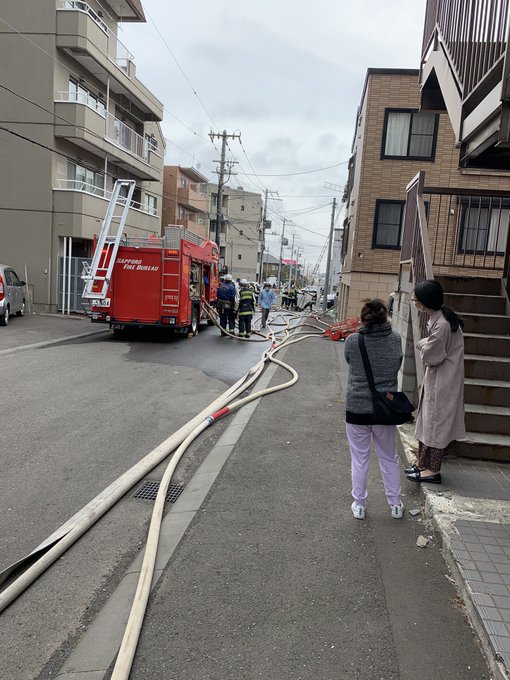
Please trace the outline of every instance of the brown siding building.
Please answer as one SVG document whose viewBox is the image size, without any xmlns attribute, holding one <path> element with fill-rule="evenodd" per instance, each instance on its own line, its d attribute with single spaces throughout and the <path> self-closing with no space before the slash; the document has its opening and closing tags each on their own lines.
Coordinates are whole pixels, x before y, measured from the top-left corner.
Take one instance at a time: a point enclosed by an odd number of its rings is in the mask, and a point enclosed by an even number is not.
<svg viewBox="0 0 510 680">
<path fill-rule="evenodd" d="M 201 185 L 206 184 L 209 180 L 195 169 L 190 167 L 170 166 L 164 166 L 162 220 L 163 227 L 170 225 L 181 225 L 203 238 L 209 238 L 209 222 L 208 211 L 209 197 L 201 191 Z"/>
<path fill-rule="evenodd" d="M 432 186 L 510 190 L 510 178 L 506 172 L 459 168 L 459 151 L 455 146 L 454 134 L 447 115 L 420 110 L 419 71 L 406 69 L 368 69 L 357 118 L 348 178 L 344 196 L 345 208 L 344 235 L 342 253 L 342 278 L 339 297 L 339 317 L 346 318 L 359 314 L 362 299 L 369 297 L 379 297 L 386 300 L 395 287 L 399 270 L 403 217 L 407 185 L 420 170 L 425 170 L 427 186 Z M 498 240 L 506 240 L 506 232 L 500 231 Z M 447 238 L 456 239 L 458 235 L 450 234 Z"/>
</svg>

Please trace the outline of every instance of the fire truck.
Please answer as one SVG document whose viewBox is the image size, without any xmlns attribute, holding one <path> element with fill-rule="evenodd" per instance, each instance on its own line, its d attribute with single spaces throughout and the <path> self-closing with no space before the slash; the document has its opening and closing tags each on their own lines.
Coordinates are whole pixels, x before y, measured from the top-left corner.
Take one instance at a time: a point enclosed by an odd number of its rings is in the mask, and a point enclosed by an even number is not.
<svg viewBox="0 0 510 680">
<path fill-rule="evenodd" d="M 195 335 L 201 322 L 206 316 L 201 302 L 215 303 L 217 293 L 219 252 L 216 244 L 178 226 L 166 226 L 164 236 L 147 238 L 127 237 L 123 231 L 135 183 L 130 180 L 117 180 L 100 234 L 96 239 L 95 250 L 91 265 L 81 274 L 85 282 L 83 296 L 84 306 L 93 323 L 107 323 L 116 334 L 130 327 L 160 327 Z M 120 215 L 114 215 L 120 206 Z"/>
</svg>

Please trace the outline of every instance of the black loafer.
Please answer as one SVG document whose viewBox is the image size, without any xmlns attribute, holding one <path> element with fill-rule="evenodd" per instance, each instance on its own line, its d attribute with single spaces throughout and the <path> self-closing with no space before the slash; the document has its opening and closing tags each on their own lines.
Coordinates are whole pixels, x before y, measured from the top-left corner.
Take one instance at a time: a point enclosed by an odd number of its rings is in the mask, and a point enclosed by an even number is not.
<svg viewBox="0 0 510 680">
<path fill-rule="evenodd" d="M 424 483 L 441 484 L 441 474 L 437 473 L 433 475 L 422 477 L 420 469 L 417 471 L 412 473 L 406 474 L 406 478 L 410 481 L 420 483 Z"/>
<path fill-rule="evenodd" d="M 416 465 L 414 465 L 412 466 L 403 470 L 405 475 L 415 473 L 421 471 L 421 469 Z"/>
</svg>

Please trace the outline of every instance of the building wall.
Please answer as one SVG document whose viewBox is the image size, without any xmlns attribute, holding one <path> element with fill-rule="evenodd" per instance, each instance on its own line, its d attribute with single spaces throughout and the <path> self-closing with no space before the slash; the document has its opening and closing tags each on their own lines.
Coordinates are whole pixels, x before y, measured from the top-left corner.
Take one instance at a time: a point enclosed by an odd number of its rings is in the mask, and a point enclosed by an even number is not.
<svg viewBox="0 0 510 680">
<path fill-rule="evenodd" d="M 186 169 L 178 166 L 164 166 L 162 222 L 163 226 L 174 224 L 181 225 L 203 238 L 209 238 L 209 217 L 208 213 L 210 198 L 199 189 L 204 185 L 186 173 Z M 189 203 L 184 204 L 180 199 L 181 180 L 186 181 L 186 188 L 193 187 L 189 193 Z"/>
<path fill-rule="evenodd" d="M 2 228 L 2 260 L 14 266 L 22 278 L 28 277 L 36 309 L 56 309 L 57 265 L 64 236 L 91 241 L 98 231 L 106 209 L 106 199 L 88 193 L 68 190 L 68 160 L 102 173 L 107 172 L 105 190 L 111 190 L 114 177 L 137 180 L 140 209 L 130 210 L 126 230 L 130 234 L 139 236 L 160 231 L 162 180 L 148 181 L 143 175 L 116 165 L 112 158 L 105 158 L 104 137 L 106 130 L 104 119 L 99 135 L 88 132 L 97 143 L 85 148 L 61 136 L 55 136 L 56 128 L 68 125 L 72 111 L 83 113 L 86 105 L 64 104 L 60 99 L 60 93 L 68 91 L 70 75 L 77 79 L 81 77 L 91 93 L 106 96 L 106 87 L 94 75 L 62 49 L 57 48 L 57 25 L 72 28 L 72 12 L 57 12 L 56 2 L 31 3 L 30 11 L 17 0 L 3 0 L 2 17 L 42 49 L 32 46 L 24 37 L 4 25 L 0 26 L 0 81 L 30 102 L 4 90 L 0 91 L 0 121 L 6 128 L 27 138 L 23 139 L 7 132 L 0 132 L 0 217 Z M 164 142 L 158 122 L 139 124 L 140 132 L 155 134 L 160 153 L 164 156 Z M 157 199 L 160 207 L 157 216 L 145 211 L 146 193 Z M 150 152 L 149 163 L 155 177 L 164 162 Z M 151 94 L 147 99 L 148 109 L 163 111 Z M 132 87 L 140 94 L 142 87 L 131 72 Z M 112 36 L 117 30 L 116 24 L 105 16 L 105 20 L 111 24 Z M 96 10 L 102 9 L 94 0 L 90 0 L 89 5 Z M 112 110 L 121 110 L 112 96 Z M 119 78 L 127 79 L 125 74 L 119 71 Z"/>
<path fill-rule="evenodd" d="M 430 186 L 501 189 L 510 191 L 510 178 L 508 174 L 459 170 L 459 151 L 455 148 L 453 131 L 446 113 L 440 116 L 434 161 L 418 160 L 380 159 L 386 108 L 419 109 L 420 101 L 418 72 L 389 71 L 385 73 L 369 72 L 357 119 L 352 151 L 355 158 L 355 170 L 351 189 L 346 198 L 346 225 L 347 238 L 342 277 L 342 286 L 349 286 L 350 290 L 341 291 L 339 315 L 342 319 L 354 315 L 362 293 L 366 293 L 365 297 L 381 297 L 391 289 L 389 285 L 381 288 L 378 276 L 387 275 L 388 282 L 396 279 L 399 269 L 400 249 L 372 248 L 377 199 L 406 201 L 406 185 L 421 169 L 426 172 L 425 183 Z M 362 279 L 364 286 L 357 286 Z"/>
<path fill-rule="evenodd" d="M 244 278 L 255 282 L 257 269 L 257 258 L 261 220 L 262 198 L 260 194 L 239 189 L 224 187 L 223 213 L 228 222 L 222 226 L 220 249 L 220 255 L 224 260 L 224 264 L 235 279 Z M 211 196 L 217 192 L 217 185 L 210 183 L 204 186 L 203 190 L 208 196 L 210 211 L 209 216 L 211 223 L 215 223 L 216 219 L 215 207 L 213 206 Z M 214 229 L 211 233 L 211 239 L 214 240 Z"/>
</svg>

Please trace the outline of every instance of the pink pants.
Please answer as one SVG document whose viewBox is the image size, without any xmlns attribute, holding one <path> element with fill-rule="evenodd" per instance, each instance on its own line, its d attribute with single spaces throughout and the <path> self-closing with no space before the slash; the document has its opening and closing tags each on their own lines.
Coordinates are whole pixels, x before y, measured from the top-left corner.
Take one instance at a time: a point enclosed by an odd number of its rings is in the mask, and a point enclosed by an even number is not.
<svg viewBox="0 0 510 680">
<path fill-rule="evenodd" d="M 400 501 L 400 468 L 395 446 L 395 425 L 358 425 L 346 423 L 346 432 L 350 447 L 351 457 L 352 485 L 352 495 L 356 504 L 364 506 L 368 495 L 367 484 L 371 439 L 373 438 L 375 448 L 378 458 L 387 500 L 390 505 L 398 505 Z"/>
</svg>

